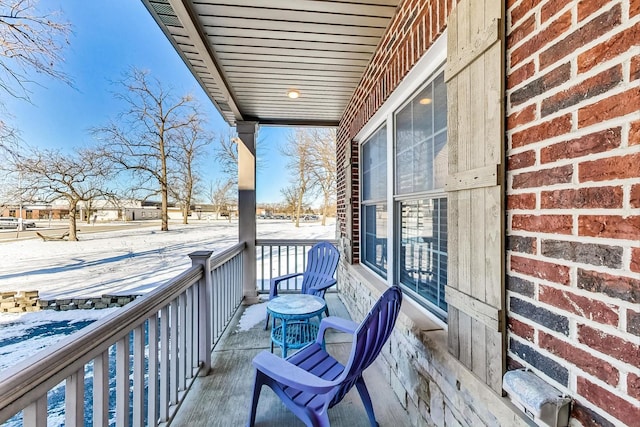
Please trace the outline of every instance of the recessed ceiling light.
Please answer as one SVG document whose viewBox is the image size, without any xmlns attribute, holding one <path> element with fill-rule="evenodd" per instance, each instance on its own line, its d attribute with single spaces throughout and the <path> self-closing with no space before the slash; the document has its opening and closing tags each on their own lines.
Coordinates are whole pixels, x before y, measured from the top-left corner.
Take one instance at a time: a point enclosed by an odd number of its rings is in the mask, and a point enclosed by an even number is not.
<svg viewBox="0 0 640 427">
<path fill-rule="evenodd" d="M 423 98 L 419 100 L 419 103 L 422 105 L 427 105 L 431 103 L 432 101 L 432 99 L 428 98 Z"/>
<path fill-rule="evenodd" d="M 296 90 L 291 90 L 287 92 L 287 96 L 292 99 L 295 99 L 299 97 L 300 96 L 300 92 Z"/>
</svg>

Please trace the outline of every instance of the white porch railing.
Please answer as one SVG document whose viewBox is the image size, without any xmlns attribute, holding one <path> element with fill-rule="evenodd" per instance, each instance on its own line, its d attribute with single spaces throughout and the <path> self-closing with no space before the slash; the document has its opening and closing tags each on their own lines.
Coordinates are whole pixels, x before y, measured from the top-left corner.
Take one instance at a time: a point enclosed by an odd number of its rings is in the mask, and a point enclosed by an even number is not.
<svg viewBox="0 0 640 427">
<path fill-rule="evenodd" d="M 307 252 L 315 244 L 327 240 L 293 239 L 257 239 L 256 244 L 257 268 L 256 267 L 258 289 L 259 293 L 269 293 L 270 289 L 270 280 L 274 277 L 295 273 L 303 272 L 306 265 Z M 280 284 L 280 291 L 285 293 L 288 291 L 300 291 L 301 280 L 289 280 Z M 335 245 L 337 241 L 329 240 L 328 241 Z"/>
<path fill-rule="evenodd" d="M 114 423 L 118 426 L 162 425 L 170 422 L 196 376 L 207 374 L 211 366 L 211 350 L 220 337 L 242 300 L 242 253 L 246 243 L 240 243 L 212 257 L 209 251 L 191 253 L 192 267 L 155 290 L 32 357 L 0 373 L 0 424 L 22 411 L 24 427 L 43 427 L 47 425 L 48 413 L 47 394 L 64 380 L 65 385 L 64 408 L 64 424 L 68 427 L 85 425 L 85 410 L 90 411 L 94 426 L 107 426 Z M 85 386 L 93 389 L 90 397 L 85 402 Z M 110 360 L 110 354 L 115 356 L 115 361 Z M 113 390 L 115 369 L 115 395 Z"/>
</svg>

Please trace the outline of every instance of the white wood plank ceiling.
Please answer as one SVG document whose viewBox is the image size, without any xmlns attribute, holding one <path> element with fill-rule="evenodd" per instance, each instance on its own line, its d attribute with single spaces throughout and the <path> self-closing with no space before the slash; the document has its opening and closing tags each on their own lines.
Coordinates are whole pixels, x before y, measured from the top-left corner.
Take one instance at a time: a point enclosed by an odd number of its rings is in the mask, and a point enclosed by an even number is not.
<svg viewBox="0 0 640 427">
<path fill-rule="evenodd" d="M 255 120 L 263 124 L 336 126 L 397 7 L 398 0 L 228 0 L 224 1 L 194 0 L 142 0 L 146 6 L 228 123 L 235 126 L 236 121 Z M 291 90 L 299 93 L 298 99 L 290 99 L 287 95 Z"/>
</svg>

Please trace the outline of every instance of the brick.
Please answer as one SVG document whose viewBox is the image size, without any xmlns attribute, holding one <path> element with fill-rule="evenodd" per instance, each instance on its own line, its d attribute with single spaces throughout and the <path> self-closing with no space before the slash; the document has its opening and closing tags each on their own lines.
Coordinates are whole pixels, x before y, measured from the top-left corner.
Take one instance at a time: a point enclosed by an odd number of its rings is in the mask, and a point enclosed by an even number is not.
<svg viewBox="0 0 640 427">
<path fill-rule="evenodd" d="M 568 62 L 559 66 L 553 70 L 535 80 L 534 80 L 523 87 L 512 92 L 509 98 L 512 106 L 517 106 L 558 86 L 567 81 L 571 78 L 571 64 Z"/>
<path fill-rule="evenodd" d="M 519 256 L 511 255 L 510 260 L 510 266 L 512 271 L 527 275 L 533 277 L 565 285 L 569 285 L 570 279 L 570 269 L 569 267 L 543 261 L 536 260 Z"/>
<path fill-rule="evenodd" d="M 640 376 L 633 373 L 629 373 L 627 380 L 627 389 L 629 396 L 634 398 L 640 401 Z"/>
<path fill-rule="evenodd" d="M 531 347 L 510 338 L 510 350 L 520 358 L 534 367 L 558 383 L 566 387 L 568 384 L 568 370 L 564 367 L 550 358 L 543 355 Z"/>
<path fill-rule="evenodd" d="M 544 117 L 566 108 L 573 106 L 583 101 L 606 92 L 619 85 L 623 80 L 622 65 L 619 64 L 613 67 L 585 80 L 542 101 L 541 108 L 541 116 Z"/>
<path fill-rule="evenodd" d="M 571 292 L 542 285 L 540 285 L 538 300 L 553 306 L 582 317 L 599 323 L 613 326 L 617 326 L 619 321 L 618 307 L 596 300 L 575 294 Z"/>
<path fill-rule="evenodd" d="M 631 154 L 624 156 L 619 156 L 611 157 L 590 161 L 580 163 L 578 167 L 579 174 L 578 174 L 580 182 L 597 181 L 605 181 L 615 179 L 635 178 L 640 177 L 640 151 L 639 153 Z"/>
<path fill-rule="evenodd" d="M 622 239 L 637 241 L 640 234 L 640 216 L 630 216 L 626 217 L 611 215 L 580 215 L 578 218 L 578 235 L 583 236 Z"/>
<path fill-rule="evenodd" d="M 530 150 L 525 152 L 516 154 L 508 157 L 507 162 L 507 166 L 508 170 L 515 170 L 521 168 L 529 167 L 534 165 L 536 161 L 536 154 L 534 150 Z"/>
<path fill-rule="evenodd" d="M 580 22 L 591 16 L 596 12 L 602 9 L 607 4 L 611 3 L 611 0 L 601 0 L 597 2 L 590 0 L 580 0 L 578 3 L 578 22 Z"/>
<path fill-rule="evenodd" d="M 535 209 L 536 203 L 536 195 L 532 193 L 527 193 L 523 194 L 515 194 L 507 195 L 507 210 L 526 209 Z"/>
<path fill-rule="evenodd" d="M 534 338 L 534 334 L 535 332 L 534 328 L 518 320 L 513 318 L 509 318 L 508 323 L 509 331 L 514 334 L 528 341 L 533 342 Z"/>
<path fill-rule="evenodd" d="M 512 25 L 512 31 L 508 34 L 506 43 L 507 49 L 511 49 L 515 45 L 525 38 L 535 30 L 536 24 L 535 19 L 535 15 L 531 14 L 525 21 L 514 27 Z"/>
<path fill-rule="evenodd" d="M 552 17 L 562 10 L 565 6 L 575 0 L 556 0 L 545 3 L 542 7 L 540 13 L 541 21 L 543 23 L 548 21 Z"/>
<path fill-rule="evenodd" d="M 640 419 L 640 406 L 629 402 L 613 393 L 593 383 L 587 379 L 579 376 L 577 379 L 577 393 L 582 396 L 606 412 L 627 425 L 631 426 L 637 424 L 638 419 Z"/>
<path fill-rule="evenodd" d="M 529 57 L 540 52 L 542 48 L 566 33 L 571 27 L 572 15 L 570 10 L 553 21 L 544 29 L 519 46 L 519 47 L 511 51 L 510 60 L 510 64 L 513 68 L 517 64 L 523 61 Z"/>
<path fill-rule="evenodd" d="M 640 144 L 640 120 L 638 121 L 633 122 L 630 124 L 629 137 L 629 145 L 631 146 Z"/>
<path fill-rule="evenodd" d="M 570 235 L 572 232 L 573 220 L 571 215 L 532 215 L 514 214 L 512 217 L 512 221 L 511 225 L 513 230 L 521 230 L 544 233 L 563 234 Z"/>
<path fill-rule="evenodd" d="M 511 297 L 509 307 L 512 314 L 514 313 L 527 318 L 549 329 L 568 336 L 569 332 L 569 321 L 567 317 L 562 315 L 557 314 L 539 306 L 517 298 Z"/>
<path fill-rule="evenodd" d="M 507 250 L 515 252 L 526 253 L 531 254 L 535 254 L 536 250 L 536 237 L 527 237 L 523 236 L 509 235 L 506 240 L 507 246 Z"/>
<path fill-rule="evenodd" d="M 608 151 L 620 146 L 621 142 L 621 126 L 615 128 L 607 129 L 582 136 L 571 140 L 558 143 L 542 148 L 540 152 L 541 163 L 550 163 L 562 159 L 582 157 L 590 154 Z"/>
<path fill-rule="evenodd" d="M 633 311 L 629 309 L 627 312 L 627 332 L 640 337 L 640 313 Z"/>
<path fill-rule="evenodd" d="M 595 209 L 600 208 L 605 209 L 622 208 L 623 202 L 623 191 L 621 186 L 609 186 L 607 187 L 590 187 L 578 189 L 571 189 L 547 191 L 541 192 L 541 209 Z"/>
<path fill-rule="evenodd" d="M 527 297 L 534 298 L 535 294 L 535 286 L 533 282 L 514 276 L 508 275 L 507 278 L 507 289 L 512 292 L 518 293 Z"/>
<path fill-rule="evenodd" d="M 596 266 L 604 266 L 612 268 L 620 268 L 622 264 L 623 248 L 618 246 L 584 243 L 572 241 L 550 240 L 546 239 L 542 241 L 541 249 L 542 255 L 547 257 L 563 259 L 585 264 L 590 264 Z"/>
<path fill-rule="evenodd" d="M 602 64 L 609 60 L 616 58 L 635 45 L 640 44 L 640 23 L 636 23 L 635 25 L 624 30 L 614 35 L 603 42 L 586 51 L 578 56 L 578 73 L 583 73 L 600 64 Z"/>
<path fill-rule="evenodd" d="M 620 427 L 615 425 L 606 419 L 589 408 L 585 406 L 578 400 L 574 400 L 571 410 L 571 418 L 572 418 L 580 422 L 582 426 L 587 427 Z"/>
<path fill-rule="evenodd" d="M 540 347 L 561 358 L 573 364 L 585 372 L 590 374 L 613 386 L 617 386 L 620 378 L 619 371 L 610 364 L 603 360 L 594 356 L 587 352 L 572 345 L 568 342 L 555 337 L 540 330 L 538 340 Z"/>
<path fill-rule="evenodd" d="M 621 23 L 622 19 L 622 12 L 621 7 L 618 3 L 616 6 L 598 16 L 567 36 L 562 38 L 555 44 L 545 51 L 540 54 L 539 59 L 540 69 L 543 69 L 561 59 L 568 57 L 579 48 L 587 44 L 610 31 Z"/>
<path fill-rule="evenodd" d="M 588 346 L 592 349 L 634 366 L 640 366 L 640 344 L 631 342 L 617 336 L 611 335 L 599 330 L 586 325 L 578 325 L 578 338 L 579 342 Z"/>
<path fill-rule="evenodd" d="M 585 127 L 608 120 L 637 112 L 640 108 L 640 88 L 636 87 L 601 100 L 587 106 L 583 107 L 578 110 L 578 127 Z"/>
<path fill-rule="evenodd" d="M 512 148 L 516 148 L 548 139 L 569 133 L 572 128 L 572 118 L 571 114 L 567 114 L 547 121 L 512 134 L 511 139 Z"/>
<path fill-rule="evenodd" d="M 512 27 L 516 23 L 531 10 L 537 6 L 542 0 L 523 0 L 520 4 L 511 11 L 511 17 Z"/>
<path fill-rule="evenodd" d="M 639 14 L 640 14 L 640 0 L 632 0 L 630 1 L 629 12 L 629 18 L 632 18 Z"/>
<path fill-rule="evenodd" d="M 544 169 L 528 172 L 522 172 L 513 176 L 512 185 L 513 189 L 544 187 L 557 184 L 571 183 L 573 176 L 573 165 L 569 164 L 563 166 L 552 168 Z"/>
<path fill-rule="evenodd" d="M 631 255 L 630 270 L 634 272 L 640 272 L 640 248 L 636 247 L 631 249 Z"/>
<path fill-rule="evenodd" d="M 640 55 L 639 55 L 637 56 L 636 56 L 631 59 L 630 70 L 630 76 L 629 80 L 632 81 L 640 79 Z"/>
<path fill-rule="evenodd" d="M 507 131 L 531 122 L 536 119 L 536 114 L 537 108 L 536 104 L 531 104 L 525 108 L 512 114 L 507 117 Z"/>
<path fill-rule="evenodd" d="M 622 276 L 614 276 L 609 274 L 592 271 L 579 268 L 577 274 L 577 284 L 578 288 L 587 290 L 593 292 L 602 293 L 608 296 L 632 303 L 640 303 L 640 280 L 629 278 Z"/>
<path fill-rule="evenodd" d="M 507 89 L 510 89 L 516 86 L 534 76 L 535 72 L 535 65 L 533 61 L 529 61 L 518 68 L 512 71 L 510 71 L 507 77 Z"/>
</svg>

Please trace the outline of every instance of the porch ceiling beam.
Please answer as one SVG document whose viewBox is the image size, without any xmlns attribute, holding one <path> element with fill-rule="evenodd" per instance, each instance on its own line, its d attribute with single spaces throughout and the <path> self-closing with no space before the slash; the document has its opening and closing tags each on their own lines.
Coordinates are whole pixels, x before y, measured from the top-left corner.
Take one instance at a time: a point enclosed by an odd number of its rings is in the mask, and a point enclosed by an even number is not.
<svg viewBox="0 0 640 427">
<path fill-rule="evenodd" d="M 236 120 L 239 121 L 244 120 L 230 89 L 222 75 L 222 73 L 214 59 L 215 55 L 209 44 L 204 41 L 208 38 L 195 23 L 199 21 L 192 10 L 187 9 L 185 2 L 178 0 L 168 0 L 174 12 L 180 21 L 189 36 L 191 41 L 197 50 L 209 73 L 213 77 L 218 88 L 223 95 Z"/>
</svg>

